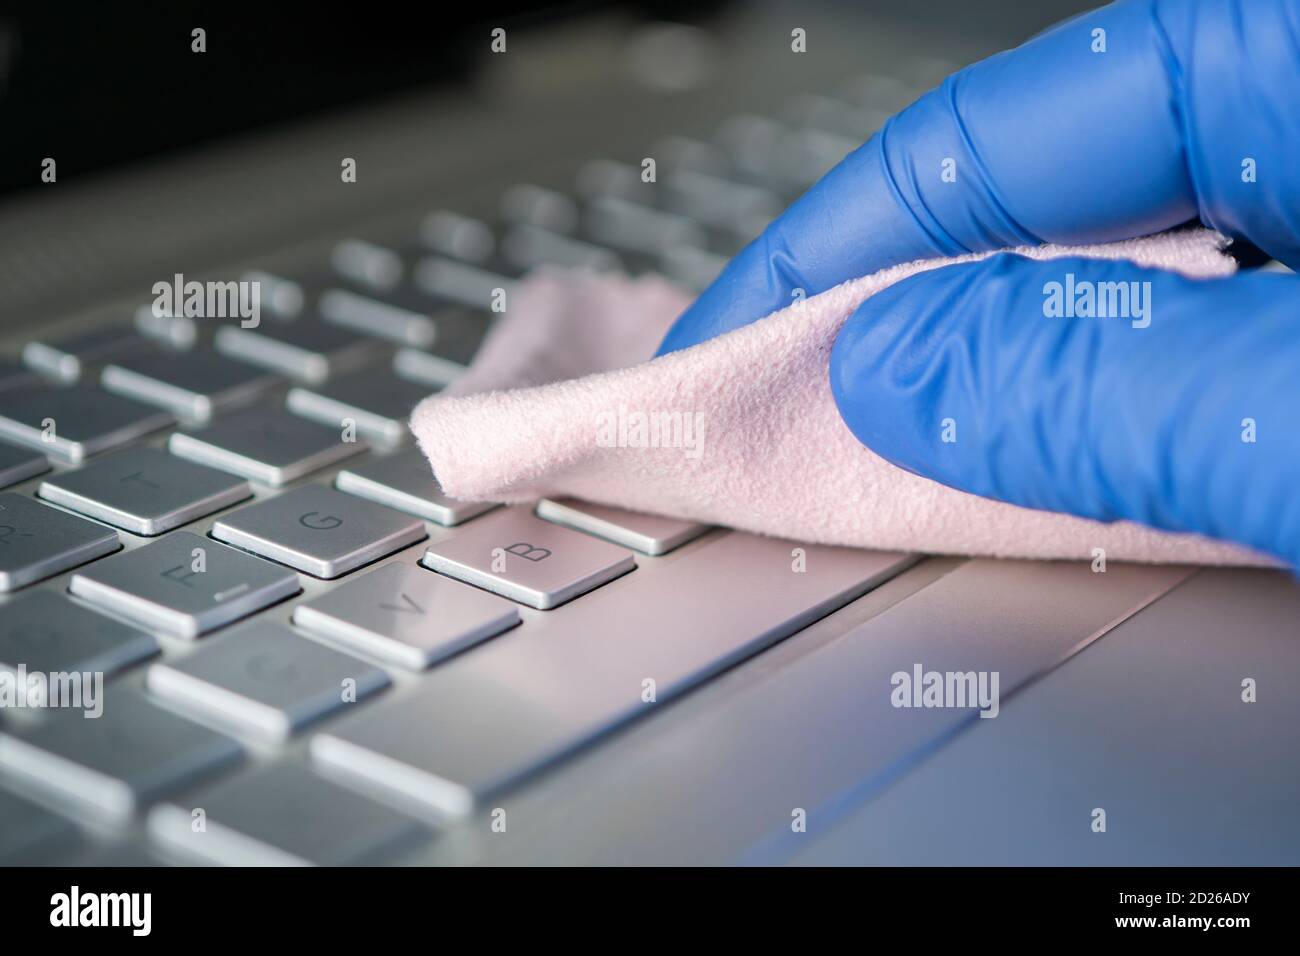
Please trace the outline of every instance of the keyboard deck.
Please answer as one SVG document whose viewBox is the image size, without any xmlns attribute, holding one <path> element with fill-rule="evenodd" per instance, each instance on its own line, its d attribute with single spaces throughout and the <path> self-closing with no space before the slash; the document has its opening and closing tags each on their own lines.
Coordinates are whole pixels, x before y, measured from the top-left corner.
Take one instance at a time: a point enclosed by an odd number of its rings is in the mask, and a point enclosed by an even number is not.
<svg viewBox="0 0 1300 956">
<path fill-rule="evenodd" d="M 657 163 L 656 182 L 643 181 L 640 155 L 582 162 L 558 183 L 500 182 L 490 205 L 427 209 L 414 228 L 332 236 L 300 269 L 259 262 L 228 276 L 262 284 L 261 325 L 156 314 L 146 300 L 93 328 L 21 342 L 0 360 L 0 671 L 103 673 L 103 715 L 0 708 L 0 863 L 191 864 L 537 861 L 662 862 L 782 859 L 793 807 L 808 811 L 817 840 L 799 848 L 814 862 L 846 855 L 829 821 L 888 859 L 910 859 L 850 810 L 970 726 L 948 710 L 900 722 L 879 689 L 893 670 L 941 658 L 1002 672 L 1005 704 L 1026 736 L 1049 723 L 1053 705 L 1031 691 L 1061 678 L 1053 668 L 1105 634 L 1135 634 L 1165 594 L 1191 604 L 1208 572 L 1115 565 L 1104 576 L 1063 564 L 939 559 L 808 546 L 564 499 L 526 508 L 451 500 L 442 493 L 404 425 L 413 404 L 461 375 L 493 323 L 493 297 L 539 264 L 660 273 L 698 290 L 780 209 L 951 65 L 932 63 L 929 76 L 860 76 L 757 114 L 729 115 L 705 135 L 666 135 L 644 144 Z M 1300 599 L 1264 572 L 1247 572 L 1241 615 L 1256 614 L 1257 656 L 1235 668 L 1300 667 L 1293 650 L 1267 641 Z M 1017 772 L 1050 790 L 1052 759 L 1030 772 L 987 743 L 994 721 L 977 721 L 945 758 L 960 766 L 1003 760 L 1009 770 L 980 793 L 987 808 Z M 944 779 L 904 804 L 949 814 Z M 925 827 L 895 801 L 882 803 L 890 831 Z M 1125 658 L 1111 654 L 1091 690 L 1113 681 Z M 678 819 L 711 820 L 710 827 L 640 824 Z M 805 549 L 806 573 L 790 573 L 794 547 Z M 1115 764 L 1141 776 L 1137 750 Z M 1214 591 L 1227 618 L 1235 590 Z M 1007 812 L 1004 833 L 1034 816 Z M 1241 763 L 1232 779 L 1263 771 Z"/>
</svg>

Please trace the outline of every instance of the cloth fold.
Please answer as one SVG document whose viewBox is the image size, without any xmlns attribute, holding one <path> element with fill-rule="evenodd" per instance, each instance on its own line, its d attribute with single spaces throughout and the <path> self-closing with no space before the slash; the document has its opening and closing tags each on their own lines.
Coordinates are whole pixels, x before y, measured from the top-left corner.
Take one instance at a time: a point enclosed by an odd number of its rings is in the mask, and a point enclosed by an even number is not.
<svg viewBox="0 0 1300 956">
<path fill-rule="evenodd" d="M 1093 560 L 1101 548 L 1109 561 L 1274 565 L 1274 560 L 1240 547 L 1192 535 L 1161 532 L 1127 522 L 1103 523 L 979 498 L 899 469 L 862 446 L 843 423 L 833 401 L 827 372 L 830 351 L 841 324 L 866 297 L 916 272 L 985 257 L 975 255 L 905 264 L 851 281 L 698 346 L 652 359 L 653 351 L 690 297 L 660 278 L 544 271 L 525 279 L 471 367 L 451 388 L 420 403 L 410 425 L 446 493 L 456 498 L 519 502 L 560 495 L 815 543 L 928 553 Z M 1030 246 L 1009 251 L 1038 259 L 1074 256 L 1128 260 L 1197 277 L 1229 276 L 1235 267 L 1217 233 L 1199 229 L 1089 247 Z"/>
</svg>

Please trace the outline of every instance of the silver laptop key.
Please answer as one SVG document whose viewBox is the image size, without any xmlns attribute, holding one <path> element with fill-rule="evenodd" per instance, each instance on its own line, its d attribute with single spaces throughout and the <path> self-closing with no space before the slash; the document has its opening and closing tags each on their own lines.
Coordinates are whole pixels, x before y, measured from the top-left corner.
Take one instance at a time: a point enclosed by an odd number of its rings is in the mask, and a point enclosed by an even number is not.
<svg viewBox="0 0 1300 956">
<path fill-rule="evenodd" d="M 524 625 L 430 671 L 414 688 L 348 718 L 312 739 L 312 757 L 340 774 L 448 815 L 469 812 L 485 795 L 499 791 L 621 724 L 654 713 L 658 706 L 842 606 L 909 565 L 913 559 L 902 555 L 806 545 L 732 532 L 668 561 L 648 563 L 631 578 L 611 584 L 549 614 L 533 615 Z"/>
<path fill-rule="evenodd" d="M 454 526 L 497 507 L 494 503 L 461 501 L 445 495 L 433 474 L 428 460 L 419 449 L 414 447 L 392 455 L 375 458 L 363 464 L 340 471 L 335 479 L 335 486 L 343 491 L 445 526 Z"/>
<path fill-rule="evenodd" d="M 89 366 L 106 362 L 127 354 L 149 349 L 148 341 L 136 334 L 130 326 L 97 329 L 48 342 L 36 341 L 26 343 L 22 353 L 23 361 L 27 366 L 63 383 L 77 382 Z"/>
<path fill-rule="evenodd" d="M 403 278 L 404 268 L 400 255 L 391 249 L 364 240 L 348 239 L 337 244 L 331 254 L 330 263 L 336 273 L 358 284 L 380 291 L 392 291 L 400 285 Z"/>
<path fill-rule="evenodd" d="M 378 340 L 359 335 L 351 331 L 310 317 L 286 323 L 263 323 L 254 330 L 228 325 L 217 330 L 214 339 L 215 349 L 228 356 L 308 382 L 321 382 L 333 374 L 360 366 L 383 352 L 384 344 Z"/>
<path fill-rule="evenodd" d="M 427 347 L 433 344 L 437 331 L 435 321 L 428 315 L 403 308 L 346 290 L 330 289 L 321 294 L 317 308 L 324 321 L 366 335 L 380 338 L 415 347 Z"/>
<path fill-rule="evenodd" d="M 0 492 L 0 592 L 9 591 L 62 572 L 117 550 L 121 547 L 117 532 L 100 524 L 71 515 L 21 494 Z"/>
<path fill-rule="evenodd" d="M 413 276 L 414 282 L 419 289 L 434 297 L 475 309 L 490 310 L 502 291 L 508 298 L 514 287 L 514 281 L 498 273 L 470 264 L 439 256 L 428 256 L 418 261 Z"/>
<path fill-rule="evenodd" d="M 136 623 L 182 638 L 193 638 L 234 621 L 297 593 L 301 588 L 295 573 L 196 534 L 179 530 L 157 541 L 127 552 L 74 574 L 68 588 L 73 594 Z"/>
<path fill-rule="evenodd" d="M 0 437 L 76 465 L 92 455 L 130 443 L 173 423 L 173 416 L 166 412 L 90 385 L 75 385 L 67 387 L 42 387 L 6 393 L 0 407 Z"/>
<path fill-rule="evenodd" d="M 838 135 L 847 136 L 864 142 L 884 124 L 893 112 L 875 107 L 864 107 L 836 98 L 818 94 L 800 95 L 789 103 L 782 118 L 792 125 L 809 127 Z"/>
<path fill-rule="evenodd" d="M 263 309 L 268 310 L 276 317 L 282 320 L 297 318 L 302 312 L 305 304 L 305 295 L 301 284 L 289 278 L 259 270 L 249 270 L 241 276 L 241 281 L 257 283 L 260 288 L 260 302 Z"/>
<path fill-rule="evenodd" d="M 897 76 L 875 73 L 870 73 L 853 77 L 845 82 L 842 87 L 844 97 L 852 102 L 886 111 L 891 114 L 902 109 L 911 103 L 924 91 L 924 87 L 917 88 Z"/>
<path fill-rule="evenodd" d="M 169 437 L 168 449 L 175 455 L 276 487 L 283 485 L 364 451 L 368 447 L 363 440 L 345 441 L 343 431 L 308 422 L 281 409 L 255 409 L 233 414 L 195 432 L 178 432 Z"/>
<path fill-rule="evenodd" d="M 5 443 L 0 442 L 0 488 L 7 487 L 49 471 L 51 467 L 46 457 L 42 454 Z"/>
<path fill-rule="evenodd" d="M 151 810 L 148 821 L 150 834 L 163 846 L 183 856 L 216 865 L 237 866 L 337 866 L 367 864 L 383 861 L 406 848 L 420 845 L 433 835 L 415 820 L 314 773 L 303 764 L 285 760 L 195 793 L 185 804 L 165 803 Z M 197 833 L 193 825 L 193 808 L 203 809 L 206 827 Z"/>
<path fill-rule="evenodd" d="M 583 226 L 594 241 L 628 251 L 657 255 L 677 246 L 705 247 L 707 242 L 705 231 L 699 224 L 679 215 L 613 196 L 601 196 L 588 204 Z"/>
<path fill-rule="evenodd" d="M 579 211 L 573 199 L 558 191 L 527 183 L 521 183 L 508 188 L 501 197 L 499 208 L 502 219 L 512 223 L 537 227 L 554 233 L 569 234 L 577 230 L 579 219 Z"/>
<path fill-rule="evenodd" d="M 511 228 L 502 239 L 502 254 L 505 261 L 522 272 L 540 265 L 550 265 L 599 271 L 612 271 L 621 269 L 623 265 L 620 257 L 609 249 L 532 226 L 520 225 Z"/>
<path fill-rule="evenodd" d="M 297 635 L 288 627 L 272 620 L 259 620 L 240 625 L 181 660 L 152 664 L 146 677 L 148 690 L 175 707 L 271 743 L 283 741 L 307 724 L 367 698 L 390 684 L 388 676 L 375 666 Z"/>
<path fill-rule="evenodd" d="M 709 529 L 707 525 L 685 520 L 638 513 L 616 508 L 565 498 L 561 499 L 541 499 L 536 508 L 537 517 L 590 534 L 596 535 L 617 544 L 652 556 L 663 555 L 699 536 Z"/>
<path fill-rule="evenodd" d="M 296 387 L 290 390 L 285 404 L 291 412 L 336 429 L 349 420 L 355 423 L 357 432 L 381 442 L 393 444 L 406 440 L 410 434 L 407 424 L 414 406 L 430 394 L 429 389 L 425 386 L 391 376 L 383 369 L 355 372 L 334 378 L 321 385 Z"/>
<path fill-rule="evenodd" d="M 15 672 L 21 664 L 29 673 L 78 672 L 118 672 L 159 652 L 159 645 L 154 637 L 106 616 L 98 614 L 51 590 L 35 590 L 6 603 L 0 616 L 0 668 Z"/>
<path fill-rule="evenodd" d="M 394 355 L 393 370 L 398 376 L 436 389 L 440 389 L 450 384 L 467 371 L 467 364 L 443 356 L 410 348 L 402 348 Z"/>
<path fill-rule="evenodd" d="M 101 374 L 101 384 L 106 390 L 167 409 L 186 422 L 207 422 L 216 413 L 252 403 L 281 381 L 280 377 L 264 369 L 231 359 L 207 349 L 173 353 L 152 352 L 120 360 L 105 367 Z"/>
<path fill-rule="evenodd" d="M 575 178 L 575 190 L 584 200 L 593 201 L 602 197 L 614 196 L 638 202 L 652 202 L 654 186 L 642 181 L 639 167 L 627 163 L 605 158 L 597 158 L 585 162 L 580 167 Z"/>
<path fill-rule="evenodd" d="M 194 317 L 156 311 L 152 303 L 139 306 L 133 316 L 133 325 L 139 335 L 172 350 L 185 350 L 193 347 L 201 338 L 198 320 Z"/>
<path fill-rule="evenodd" d="M 720 125 L 715 139 L 727 152 L 732 165 L 750 176 L 763 180 L 775 188 L 783 188 L 787 185 L 778 174 L 779 163 L 778 159 L 782 146 L 791 135 L 788 127 L 772 119 L 751 114 L 742 114 L 731 117 Z"/>
<path fill-rule="evenodd" d="M 519 624 L 520 616 L 515 604 L 420 568 L 394 563 L 375 569 L 294 609 L 293 622 L 304 629 L 395 664 L 420 670 Z"/>
<path fill-rule="evenodd" d="M 747 224 L 758 221 L 770 221 L 780 212 L 784 205 L 778 196 L 763 188 L 735 182 L 715 175 L 689 170 L 675 170 L 663 179 L 662 191 L 665 208 L 711 226 L 743 232 L 747 230 Z"/>
<path fill-rule="evenodd" d="M 322 485 L 311 484 L 242 508 L 215 521 L 211 532 L 215 538 L 321 578 L 332 579 L 426 538 L 424 522 Z"/>
<path fill-rule="evenodd" d="M 28 731 L 0 734 L 0 771 L 18 776 L 27 784 L 86 811 L 117 820 L 130 816 L 141 804 L 237 760 L 242 752 L 236 741 L 156 706 L 137 690 L 111 686 L 102 702 L 102 715 L 88 720 L 80 710 L 59 710 Z"/>
<path fill-rule="evenodd" d="M 732 169 L 724 151 L 718 145 L 691 137 L 671 134 L 656 141 L 648 154 L 660 158 L 660 166 L 674 170 L 689 170 L 725 177 Z"/>
<path fill-rule="evenodd" d="M 552 609 L 637 567 L 632 554 L 603 542 L 536 518 L 524 508 L 508 508 L 482 520 L 462 532 L 430 546 L 421 563 L 431 569 L 542 610 Z"/>
<path fill-rule="evenodd" d="M 71 822 L 27 798 L 0 790 L 0 864 L 7 867 L 48 865 L 52 853 L 64 850 L 74 845 L 78 838 Z"/>
<path fill-rule="evenodd" d="M 432 250 L 467 262 L 483 264 L 490 262 L 495 252 L 495 243 L 491 227 L 479 220 L 446 210 L 436 210 L 425 217 L 420 226 L 420 236 L 425 245 Z"/>
<path fill-rule="evenodd" d="M 79 469 L 60 473 L 42 482 L 38 493 L 43 499 L 141 536 L 158 535 L 250 497 L 252 493 L 246 481 L 223 472 L 189 462 L 156 448 L 138 448 L 114 453 Z"/>
</svg>

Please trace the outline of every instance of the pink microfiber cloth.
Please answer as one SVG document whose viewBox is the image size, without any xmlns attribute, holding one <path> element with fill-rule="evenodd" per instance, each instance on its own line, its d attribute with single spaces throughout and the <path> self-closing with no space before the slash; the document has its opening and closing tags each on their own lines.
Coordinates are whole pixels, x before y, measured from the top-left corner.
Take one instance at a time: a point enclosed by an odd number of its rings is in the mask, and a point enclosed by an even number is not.
<svg viewBox="0 0 1300 956">
<path fill-rule="evenodd" d="M 1111 560 L 1216 564 L 1273 564 L 1253 551 L 1191 535 L 1164 533 L 1126 522 L 1104 523 L 1019 507 L 967 494 L 897 468 L 860 444 L 839 417 L 828 380 L 828 357 L 840 326 L 864 299 L 913 273 L 984 256 L 909 263 L 854 280 L 698 346 L 652 359 L 655 348 L 690 298 L 661 279 L 546 271 L 524 280 L 471 368 L 452 388 L 419 404 L 410 424 L 446 493 L 457 498 L 514 502 L 561 496 L 790 538 L 796 541 L 915 552 L 1091 560 L 1097 547 Z M 1196 277 L 1228 276 L 1235 268 L 1216 233 L 1190 230 L 1137 240 L 1079 248 L 1048 246 L 1012 250 L 1037 260 L 1068 256 L 1123 259 Z"/>
</svg>

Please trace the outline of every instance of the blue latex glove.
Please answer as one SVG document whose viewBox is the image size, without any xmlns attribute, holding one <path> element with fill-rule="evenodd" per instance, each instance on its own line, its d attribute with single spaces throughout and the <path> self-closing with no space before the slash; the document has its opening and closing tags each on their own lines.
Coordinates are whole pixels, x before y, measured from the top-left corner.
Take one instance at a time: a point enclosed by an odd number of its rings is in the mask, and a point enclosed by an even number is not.
<svg viewBox="0 0 1300 956">
<path fill-rule="evenodd" d="M 1014 503 L 1108 520 L 1124 518 L 1241 541 L 1300 565 L 1300 279 L 1258 274 L 1199 283 L 1125 264 L 1070 260 L 1042 263 L 1004 255 L 913 277 L 870 299 L 845 325 L 831 358 L 832 387 L 841 412 L 858 439 L 895 464 L 961 489 Z M 1294 268 L 1300 259 L 1300 0 L 1129 0 L 1074 18 L 1024 45 L 961 71 L 891 120 L 791 207 L 735 259 L 669 331 L 660 352 L 691 346 L 855 277 L 904 261 L 1041 242 L 1088 243 L 1147 235 L 1197 218 L 1228 236 L 1247 239 Z M 1124 318 L 1047 318 L 1045 287 L 1071 273 L 1077 281 L 1150 282 L 1150 325 Z"/>
</svg>

